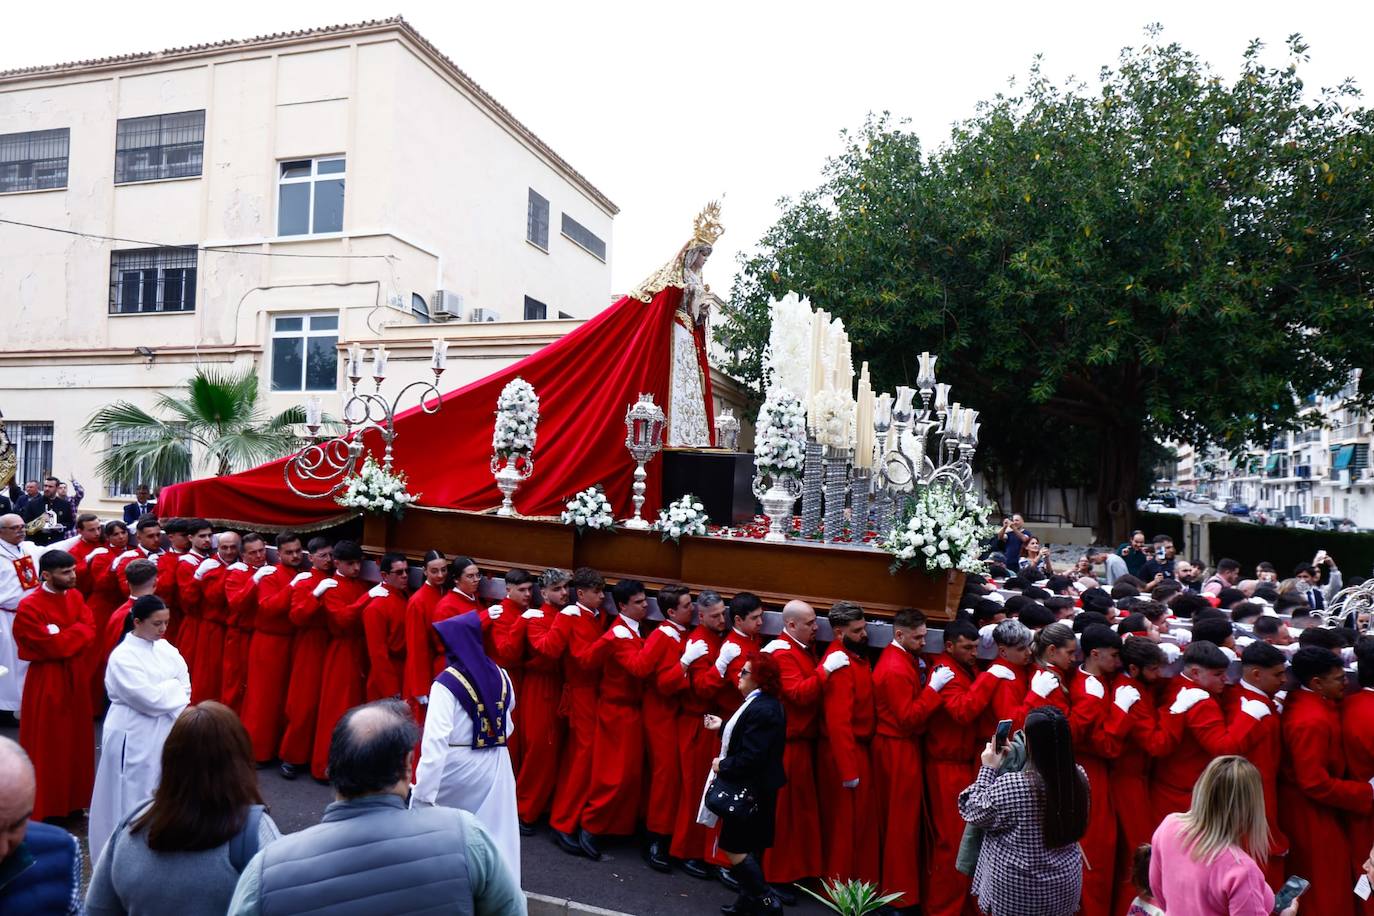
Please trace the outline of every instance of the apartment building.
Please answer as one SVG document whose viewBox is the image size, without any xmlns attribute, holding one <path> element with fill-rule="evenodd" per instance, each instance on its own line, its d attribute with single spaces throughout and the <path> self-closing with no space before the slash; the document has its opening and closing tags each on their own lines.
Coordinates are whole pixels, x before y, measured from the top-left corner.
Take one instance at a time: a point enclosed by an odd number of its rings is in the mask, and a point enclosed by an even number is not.
<svg viewBox="0 0 1374 916">
<path fill-rule="evenodd" d="M 81 444 L 78 431 L 97 407 L 120 398 L 151 409 L 160 393 L 179 391 L 197 366 L 253 367 L 273 413 L 320 394 L 329 413 L 342 412 L 342 353 L 354 342 L 386 345 L 392 354 L 390 388 L 426 376 L 431 342 L 438 335 L 452 343 L 445 391 L 485 375 L 556 339 L 609 303 L 614 203 L 407 23 L 398 18 L 141 54 L 0 72 L 0 411 L 19 454 L 21 480 L 51 472 L 86 485 L 86 506 L 106 513 L 125 501 L 134 482 L 96 479 L 97 448 Z"/>
</svg>

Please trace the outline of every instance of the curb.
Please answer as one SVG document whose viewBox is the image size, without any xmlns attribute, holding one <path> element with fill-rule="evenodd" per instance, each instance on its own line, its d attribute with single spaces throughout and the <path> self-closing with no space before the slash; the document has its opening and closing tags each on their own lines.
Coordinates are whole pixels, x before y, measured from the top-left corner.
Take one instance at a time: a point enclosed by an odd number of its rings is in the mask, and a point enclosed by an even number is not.
<svg viewBox="0 0 1374 916">
<path fill-rule="evenodd" d="M 526 892 L 528 916 L 560 916 L 560 914 L 578 914 L 578 916 L 631 916 L 631 915 L 562 898 Z"/>
</svg>

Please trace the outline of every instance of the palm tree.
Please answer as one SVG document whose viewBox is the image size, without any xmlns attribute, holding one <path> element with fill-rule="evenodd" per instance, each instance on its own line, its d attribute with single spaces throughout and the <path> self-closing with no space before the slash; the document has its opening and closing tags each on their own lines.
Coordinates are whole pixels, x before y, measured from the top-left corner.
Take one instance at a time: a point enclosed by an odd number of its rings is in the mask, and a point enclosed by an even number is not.
<svg viewBox="0 0 1374 916">
<path fill-rule="evenodd" d="M 267 418 L 260 405 L 258 379 L 252 367 L 241 371 L 201 368 L 189 381 L 184 395 L 160 394 L 155 408 L 167 418 L 163 419 L 123 400 L 100 408 L 85 424 L 80 435 L 86 444 L 108 435 L 116 441 L 105 447 L 96 471 L 107 480 L 137 481 L 147 478 L 164 481 L 189 479 L 196 448 L 202 453 L 201 467 L 221 476 L 289 454 L 305 443 L 292 427 L 305 422 L 305 410 L 298 406 Z"/>
</svg>

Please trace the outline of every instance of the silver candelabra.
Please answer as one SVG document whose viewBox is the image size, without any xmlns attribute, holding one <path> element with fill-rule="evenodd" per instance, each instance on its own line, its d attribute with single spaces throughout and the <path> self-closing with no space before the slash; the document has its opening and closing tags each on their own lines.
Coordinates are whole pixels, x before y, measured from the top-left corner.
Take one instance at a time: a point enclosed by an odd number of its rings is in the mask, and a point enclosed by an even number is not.
<svg viewBox="0 0 1374 916">
<path fill-rule="evenodd" d="M 948 401 L 950 385 L 936 382 L 934 367 L 937 358 L 927 353 L 921 353 L 916 389 L 898 386 L 895 404 L 879 403 L 875 411 L 875 431 L 881 457 L 873 480 L 894 495 L 911 492 L 916 488 L 943 482 L 961 493 L 967 493 L 973 486 L 972 460 L 976 450 L 980 425 L 977 421 L 978 412 Z M 914 408 L 914 397 L 919 392 L 922 408 Z"/>
<path fill-rule="evenodd" d="M 648 393 L 641 393 L 638 400 L 627 408 L 625 419 L 627 434 L 625 444 L 636 464 L 632 489 L 634 508 L 633 516 L 624 522 L 625 528 L 641 530 L 651 528 L 650 523 L 642 518 L 642 509 L 645 499 L 647 473 L 644 466 L 661 450 L 666 420 L 665 414 Z"/>
</svg>

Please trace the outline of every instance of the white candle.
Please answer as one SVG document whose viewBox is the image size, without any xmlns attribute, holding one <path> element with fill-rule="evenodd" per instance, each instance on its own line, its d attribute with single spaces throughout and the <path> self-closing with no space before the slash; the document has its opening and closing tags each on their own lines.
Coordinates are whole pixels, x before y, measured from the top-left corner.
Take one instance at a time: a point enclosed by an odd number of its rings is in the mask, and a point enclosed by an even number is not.
<svg viewBox="0 0 1374 916">
<path fill-rule="evenodd" d="M 441 370 L 446 368 L 448 347 L 449 345 L 446 340 L 436 338 L 433 342 L 432 368 Z"/>
<path fill-rule="evenodd" d="M 907 415 L 911 414 L 915 390 L 906 386 L 898 386 L 897 393 L 896 404 L 894 408 L 894 414 Z"/>
<path fill-rule="evenodd" d="M 869 364 L 865 360 L 862 364 L 858 384 L 858 394 L 856 412 L 855 456 L 854 461 L 855 467 L 871 469 L 873 461 L 874 439 L 873 417 L 874 409 L 874 396 L 870 380 Z"/>
<path fill-rule="evenodd" d="M 306 425 L 313 427 L 320 426 L 322 418 L 322 406 L 320 397 L 316 396 L 312 396 L 307 398 L 305 406 L 306 418 Z"/>
<path fill-rule="evenodd" d="M 374 352 L 373 369 L 373 376 L 378 379 L 384 378 L 386 370 L 388 355 L 383 345 L 379 344 Z"/>
<path fill-rule="evenodd" d="M 978 442 L 979 432 L 981 425 L 980 423 L 973 423 L 971 429 L 971 443 L 976 446 Z"/>
<path fill-rule="evenodd" d="M 964 421 L 961 430 L 961 435 L 968 436 L 972 436 L 972 431 L 977 421 L 978 411 L 971 409 L 966 409 L 964 413 Z"/>
<path fill-rule="evenodd" d="M 874 418 L 876 426 L 887 427 L 891 427 L 893 395 L 885 392 L 877 397 L 874 404 Z"/>
<path fill-rule="evenodd" d="M 935 387 L 935 396 L 934 407 L 936 411 L 941 411 L 946 409 L 948 405 L 948 397 L 951 385 L 944 383 L 938 383 Z"/>
<path fill-rule="evenodd" d="M 351 345 L 349 351 L 348 372 L 349 378 L 360 378 L 362 374 L 362 350 L 359 344 L 355 342 Z"/>
</svg>

